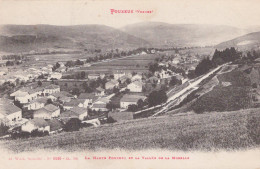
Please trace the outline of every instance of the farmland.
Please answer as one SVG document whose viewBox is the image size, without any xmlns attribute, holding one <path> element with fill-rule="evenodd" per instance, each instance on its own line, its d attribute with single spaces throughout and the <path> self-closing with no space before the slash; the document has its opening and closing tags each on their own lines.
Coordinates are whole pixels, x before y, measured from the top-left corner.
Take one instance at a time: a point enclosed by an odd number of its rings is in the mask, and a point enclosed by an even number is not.
<svg viewBox="0 0 260 169">
<path fill-rule="evenodd" d="M 132 73 L 133 72 L 147 72 L 148 70 L 148 64 L 154 61 L 158 56 L 157 54 L 147 54 L 143 55 L 138 55 L 122 58 L 115 59 L 111 61 L 101 62 L 96 63 L 92 65 L 89 67 L 82 67 L 79 69 L 73 71 L 84 71 L 90 73 L 110 73 L 116 70 L 123 70 L 123 71 Z"/>
<path fill-rule="evenodd" d="M 137 150 L 153 148 L 157 148 L 173 150 L 182 150 L 186 151 L 195 150 L 203 150 L 207 151 L 224 149 L 229 150 L 238 149 L 242 149 L 259 146 L 260 142 L 259 138 L 260 126 L 259 122 L 260 118 L 260 109 L 249 109 L 230 112 L 216 112 L 204 114 L 180 114 L 169 116 L 163 116 L 159 118 L 151 118 L 104 125 L 97 128 L 84 128 L 78 132 L 66 133 L 62 133 L 42 138 L 33 138 L 18 140 L 4 140 L 0 142 L 1 146 L 16 152 L 30 151 L 42 149 L 61 149 L 69 151 L 88 150 L 109 149 L 120 148 L 122 149 Z"/>
<path fill-rule="evenodd" d="M 64 63 L 71 60 L 84 59 L 88 58 L 89 57 L 94 57 L 90 54 L 84 54 L 78 53 L 75 53 L 71 54 L 55 54 L 39 55 L 33 55 L 29 56 L 29 59 L 31 59 L 31 62 L 36 65 L 40 65 L 53 64 L 57 62 L 64 62 Z"/>
</svg>

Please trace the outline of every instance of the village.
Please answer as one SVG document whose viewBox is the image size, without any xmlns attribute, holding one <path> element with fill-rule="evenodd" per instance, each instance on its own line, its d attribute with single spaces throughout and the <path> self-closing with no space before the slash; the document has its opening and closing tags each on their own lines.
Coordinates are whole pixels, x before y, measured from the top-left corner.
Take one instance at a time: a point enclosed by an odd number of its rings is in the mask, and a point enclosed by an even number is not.
<svg viewBox="0 0 260 169">
<path fill-rule="evenodd" d="M 22 72 L 11 72 L 1 74 L 3 80 L 7 79 L 12 81 L 5 81 L 2 83 L 14 83 L 16 87 L 11 93 L 5 95 L 0 101 L 1 117 L 0 115 L 1 124 L 8 127 L 7 135 L 16 138 L 34 136 L 42 136 L 64 131 L 71 131 L 78 130 L 82 127 L 93 126 L 97 127 L 103 124 L 135 119 L 135 115 L 154 106 L 159 105 L 167 101 L 167 93 L 177 86 L 185 83 L 188 79 L 186 73 L 194 69 L 193 67 L 184 71 L 176 66 L 186 62 L 180 56 L 178 61 L 175 54 L 167 58 L 164 53 L 160 53 L 157 51 L 154 50 L 150 51 L 141 51 L 138 55 L 147 55 L 148 52 L 153 53 L 157 52 L 160 57 L 155 58 L 153 62 L 149 63 L 149 67 L 148 72 L 142 72 L 119 69 L 115 69 L 108 73 L 98 72 L 92 73 L 88 73 L 81 71 L 78 79 L 65 78 L 63 77 L 74 70 L 73 66 L 69 66 L 60 61 L 53 65 L 49 64 L 40 68 L 30 68 Z M 155 91 L 159 98 L 153 96 Z M 77 70 L 81 67 L 76 65 Z M 83 68 L 86 64 L 81 64 Z"/>
</svg>

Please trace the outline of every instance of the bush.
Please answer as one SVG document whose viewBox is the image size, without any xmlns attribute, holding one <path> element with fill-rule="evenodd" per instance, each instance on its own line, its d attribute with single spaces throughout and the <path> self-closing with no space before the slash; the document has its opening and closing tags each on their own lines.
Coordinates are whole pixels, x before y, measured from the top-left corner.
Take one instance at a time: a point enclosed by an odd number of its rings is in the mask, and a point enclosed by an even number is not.
<svg viewBox="0 0 260 169">
<path fill-rule="evenodd" d="M 149 94 L 148 99 L 148 103 L 150 107 L 153 106 L 154 106 L 158 105 L 167 101 L 167 96 L 165 91 L 164 90 L 160 90 L 158 91 L 154 91 Z"/>
<path fill-rule="evenodd" d="M 81 121 L 80 120 L 76 118 L 73 118 L 69 120 L 64 126 L 64 131 L 68 131 L 66 132 L 71 131 L 78 131 L 80 129 L 81 125 Z"/>
<path fill-rule="evenodd" d="M 4 136 L 4 135 L 8 134 L 8 129 L 10 128 L 2 123 L 0 123 L 0 136 Z"/>
</svg>

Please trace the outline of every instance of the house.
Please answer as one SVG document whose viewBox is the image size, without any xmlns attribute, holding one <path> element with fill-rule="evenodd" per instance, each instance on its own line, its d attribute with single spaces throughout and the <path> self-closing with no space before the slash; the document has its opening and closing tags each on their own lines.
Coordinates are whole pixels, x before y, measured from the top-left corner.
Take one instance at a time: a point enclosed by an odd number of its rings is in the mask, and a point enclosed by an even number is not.
<svg viewBox="0 0 260 169">
<path fill-rule="evenodd" d="M 88 106 L 88 101 L 84 99 L 71 99 L 71 101 L 69 102 L 65 102 L 63 105 L 63 106 L 65 110 L 69 110 L 73 108 L 74 107 L 82 107 L 87 108 Z"/>
<path fill-rule="evenodd" d="M 122 84 L 126 82 L 128 78 L 130 80 L 132 76 L 128 75 L 126 75 L 121 77 L 120 76 L 119 80 L 121 83 Z"/>
<path fill-rule="evenodd" d="M 109 112 L 108 115 L 109 120 L 111 117 L 113 121 L 119 122 L 124 121 L 131 120 L 135 119 L 133 117 L 134 113 L 133 112 L 123 111 L 125 112 L 118 111 L 120 112 Z"/>
<path fill-rule="evenodd" d="M 152 77 L 151 76 L 148 80 L 146 80 L 152 84 L 158 84 L 160 81 L 160 79 L 156 78 L 158 77 L 153 76 Z"/>
<path fill-rule="evenodd" d="M 80 107 L 74 107 L 71 109 L 69 110 L 77 114 L 78 119 L 80 120 L 84 120 L 88 115 L 88 110 L 86 108 Z"/>
<path fill-rule="evenodd" d="M 45 96 L 51 95 L 51 94 L 55 93 L 59 93 L 60 91 L 60 86 L 52 84 L 50 85 L 45 87 L 43 92 Z"/>
<path fill-rule="evenodd" d="M 77 118 L 78 119 L 79 118 L 78 114 L 72 111 L 68 110 L 66 110 L 66 111 L 60 114 L 60 119 L 65 125 L 70 119 L 74 119 Z"/>
<path fill-rule="evenodd" d="M 97 89 L 96 87 L 95 95 L 98 96 L 104 96 L 105 94 L 105 89 L 104 89 L 100 87 L 98 87 Z"/>
<path fill-rule="evenodd" d="M 138 74 L 134 75 L 131 79 L 132 82 L 137 81 L 142 81 L 142 75 Z"/>
<path fill-rule="evenodd" d="M 58 133 L 58 132 L 62 131 L 63 127 L 63 126 L 62 122 L 57 119 L 50 119 L 52 120 L 48 120 L 47 123 L 49 124 L 50 128 L 50 134 Z"/>
<path fill-rule="evenodd" d="M 95 101 L 91 107 L 92 110 L 99 111 L 108 111 L 108 108 L 107 110 L 106 106 L 110 101 L 110 100 L 104 97 L 102 98 L 100 98 Z"/>
<path fill-rule="evenodd" d="M 10 95 L 10 96 L 15 98 L 15 100 L 20 102 L 21 104 L 28 103 L 33 100 L 37 98 L 38 96 L 42 94 L 42 90 L 41 88 L 37 88 L 35 89 L 27 87 L 28 88 L 22 88 L 15 92 L 11 94 Z"/>
<path fill-rule="evenodd" d="M 46 97 L 41 97 L 43 98 L 38 98 L 34 100 L 33 100 L 30 102 L 23 105 L 23 108 L 26 108 L 28 110 L 37 110 L 44 107 L 47 102 L 48 98 Z"/>
<path fill-rule="evenodd" d="M 127 86 L 127 89 L 131 90 L 129 91 L 132 92 L 142 92 L 143 88 L 143 83 L 139 81 L 135 81 L 131 83 Z"/>
<path fill-rule="evenodd" d="M 96 80 L 101 76 L 98 74 L 88 74 L 88 79 L 92 80 Z"/>
<path fill-rule="evenodd" d="M 91 110 L 100 111 L 108 111 L 107 107 L 106 109 L 106 104 L 100 103 L 101 104 L 94 103 L 91 108 Z"/>
<path fill-rule="evenodd" d="M 65 91 L 61 91 L 57 93 L 53 93 L 49 96 L 52 96 L 56 98 L 54 99 L 60 101 L 64 104 L 66 102 L 70 102 L 72 98 L 73 100 L 74 98 L 74 96 L 69 93 Z"/>
<path fill-rule="evenodd" d="M 53 105 L 53 104 L 49 104 L 47 105 L 42 108 L 38 110 L 33 113 L 33 117 L 36 118 L 51 119 L 59 116 L 60 114 L 60 108 L 56 106 Z"/>
<path fill-rule="evenodd" d="M 120 107 L 126 109 L 127 109 L 129 105 L 137 105 L 137 104 L 140 99 L 144 101 L 146 98 L 145 96 L 135 95 L 131 95 L 127 94 L 123 96 L 120 100 Z"/>
<path fill-rule="evenodd" d="M 50 125 L 42 118 L 34 118 L 36 119 L 31 119 L 29 120 L 21 126 L 21 130 L 25 132 L 30 132 L 30 133 L 34 130 L 43 131 L 43 132 L 45 131 L 50 132 Z"/>
<path fill-rule="evenodd" d="M 119 86 L 119 82 L 116 80 L 112 80 L 110 81 L 105 84 L 105 89 L 107 90 L 115 88 L 113 87 L 118 87 Z"/>
<path fill-rule="evenodd" d="M 85 101 L 88 106 L 93 105 L 91 104 L 99 98 L 94 94 L 92 93 L 82 93 L 78 96 L 78 99 L 86 100 Z"/>
<path fill-rule="evenodd" d="M 118 70 L 114 73 L 114 79 L 117 80 L 123 76 L 127 75 L 126 74 L 124 71 Z"/>
<path fill-rule="evenodd" d="M 66 71 L 66 68 L 64 67 L 60 67 L 58 68 L 54 71 L 59 72 L 61 73 Z"/>
<path fill-rule="evenodd" d="M 61 79 L 62 78 L 62 74 L 58 72 L 52 72 L 54 73 L 50 73 L 48 77 L 48 80 L 57 79 Z"/>
<path fill-rule="evenodd" d="M 18 107 L 14 105 L 11 101 L 11 100 L 1 98 L 0 101 L 0 119 L 6 119 L 4 120 L 6 125 L 11 126 L 15 124 L 22 119 L 22 110 Z"/>
</svg>

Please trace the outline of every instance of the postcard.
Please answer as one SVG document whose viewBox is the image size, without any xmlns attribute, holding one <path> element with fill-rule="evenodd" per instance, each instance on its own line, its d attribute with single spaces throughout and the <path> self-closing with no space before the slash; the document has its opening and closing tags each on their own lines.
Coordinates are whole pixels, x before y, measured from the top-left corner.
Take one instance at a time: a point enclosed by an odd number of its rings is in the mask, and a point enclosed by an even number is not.
<svg viewBox="0 0 260 169">
<path fill-rule="evenodd" d="M 220 169 L 259 169 L 260 146 L 260 13 L 258 0 L 109 0 L 20 0 L 0 0 L 0 169 L 43 169 L 47 168 L 64 169 L 113 169 L 118 168 L 137 169 L 203 169 L 207 168 Z"/>
</svg>

